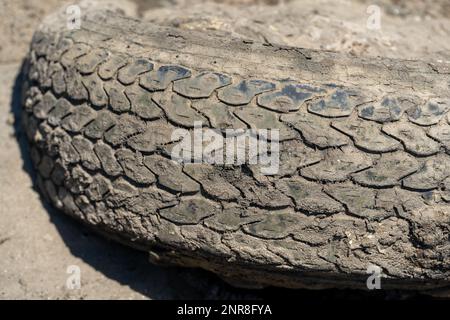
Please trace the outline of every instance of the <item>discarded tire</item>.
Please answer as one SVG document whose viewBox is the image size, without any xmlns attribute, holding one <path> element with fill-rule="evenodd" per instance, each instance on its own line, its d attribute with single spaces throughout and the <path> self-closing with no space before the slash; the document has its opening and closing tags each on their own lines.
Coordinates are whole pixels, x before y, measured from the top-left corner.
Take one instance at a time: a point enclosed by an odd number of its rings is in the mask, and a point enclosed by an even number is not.
<svg viewBox="0 0 450 320">
<path fill-rule="evenodd" d="M 448 67 L 431 63 L 345 56 L 333 53 L 278 46 L 156 26 L 110 13 L 95 11 L 84 17 L 79 30 L 67 30 L 62 19 L 53 19 L 35 33 L 26 65 L 23 99 L 23 126 L 30 142 L 31 157 L 38 174 L 36 183 L 43 196 L 58 209 L 84 222 L 103 234 L 148 252 L 154 262 L 206 268 L 237 285 L 260 287 L 273 285 L 293 288 L 366 287 L 367 271 L 376 266 L 381 267 L 383 288 L 427 289 L 449 285 L 450 267 L 450 117 L 450 80 Z M 279 133 L 279 166 L 276 174 L 262 175 L 258 164 L 238 164 L 182 163 L 171 160 L 174 145 L 173 132 L 181 128 L 192 134 L 195 122 L 222 133 L 227 129 L 276 129 Z"/>
</svg>

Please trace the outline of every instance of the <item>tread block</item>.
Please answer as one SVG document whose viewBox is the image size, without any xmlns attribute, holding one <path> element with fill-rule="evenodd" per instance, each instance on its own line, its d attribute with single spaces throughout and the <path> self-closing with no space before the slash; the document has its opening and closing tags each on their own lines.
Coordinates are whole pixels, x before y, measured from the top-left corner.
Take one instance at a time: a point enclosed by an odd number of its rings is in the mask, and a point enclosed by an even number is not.
<svg viewBox="0 0 450 320">
<path fill-rule="evenodd" d="M 51 78 L 52 76 L 55 72 L 60 70 L 63 69 L 59 62 L 49 62 L 48 66 L 47 77 L 46 81 L 45 86 L 47 89 L 51 87 L 51 85 L 49 85 L 48 81 L 51 81 Z"/>
<path fill-rule="evenodd" d="M 119 69 L 126 65 L 127 61 L 128 58 L 124 55 L 120 54 L 114 54 L 110 56 L 108 60 L 100 65 L 98 70 L 98 74 L 102 80 L 108 80 L 112 79 Z"/>
<path fill-rule="evenodd" d="M 54 74 L 57 73 L 61 73 L 61 71 L 64 72 L 63 68 L 62 67 L 59 63 L 51 62 L 49 65 L 48 71 L 47 74 L 47 78 L 45 82 L 45 85 L 43 85 L 40 87 L 47 89 L 54 89 L 53 78 Z"/>
<path fill-rule="evenodd" d="M 342 117 L 349 116 L 352 112 L 355 107 L 361 99 L 361 98 L 356 92 L 345 89 L 337 89 L 330 95 L 308 105 L 308 110 L 312 113 L 322 116 L 327 117 Z"/>
<path fill-rule="evenodd" d="M 375 187 L 391 187 L 399 184 L 402 178 L 418 170 L 419 166 L 418 161 L 412 156 L 404 152 L 396 152 L 394 153 L 382 154 L 380 158 L 373 167 L 352 175 L 354 181 L 364 186 Z"/>
<path fill-rule="evenodd" d="M 125 87 L 116 81 L 113 81 L 104 83 L 104 87 L 109 97 L 109 104 L 112 110 L 116 112 L 121 113 L 125 112 L 131 109 L 131 105 L 130 102 L 125 94 Z"/>
<path fill-rule="evenodd" d="M 100 201 L 108 192 L 112 190 L 112 186 L 109 180 L 101 175 L 102 174 L 97 174 L 93 176 L 93 180 L 92 182 L 86 190 L 85 192 L 88 198 L 92 201 Z"/>
<path fill-rule="evenodd" d="M 108 96 L 103 88 L 103 81 L 99 78 L 97 74 L 94 73 L 86 77 L 83 77 L 82 81 L 87 90 L 88 90 L 90 102 L 95 106 L 100 107 L 105 107 L 108 103 Z"/>
<path fill-rule="evenodd" d="M 83 166 L 90 170 L 95 170 L 101 168 L 101 164 L 94 151 L 94 146 L 89 140 L 79 135 L 73 138 L 72 144 L 77 151 L 80 156 L 81 161 Z"/>
<path fill-rule="evenodd" d="M 84 55 L 88 53 L 91 49 L 89 45 L 81 43 L 77 43 L 73 45 L 64 53 L 63 53 L 60 59 L 60 63 L 66 68 L 71 67 L 75 64 L 75 59 Z"/>
<path fill-rule="evenodd" d="M 58 155 L 61 159 L 64 164 L 69 163 L 77 163 L 80 161 L 80 157 L 78 153 L 72 145 L 71 142 L 71 137 L 65 131 L 58 127 L 49 134 L 47 141 L 47 148 L 50 155 Z"/>
<path fill-rule="evenodd" d="M 63 94 L 66 90 L 65 73 L 65 72 L 61 65 L 57 64 L 55 64 L 54 70 L 51 76 L 52 82 L 52 87 L 54 92 L 59 95 Z"/>
<path fill-rule="evenodd" d="M 435 156 L 427 160 L 421 168 L 415 173 L 403 179 L 403 186 L 404 186 L 410 189 L 419 190 L 429 190 L 438 188 L 441 182 L 450 175 L 450 157 L 444 154 Z"/>
<path fill-rule="evenodd" d="M 150 91 L 160 91 L 164 90 L 174 81 L 190 77 L 191 75 L 191 71 L 183 67 L 175 65 L 160 66 L 157 71 L 155 70 L 140 77 L 139 84 L 143 87 Z"/>
<path fill-rule="evenodd" d="M 130 116 L 120 117 L 114 126 L 106 131 L 104 134 L 104 139 L 112 145 L 115 146 L 126 143 L 129 138 L 145 131 L 146 127 L 145 122 L 142 121 Z"/>
<path fill-rule="evenodd" d="M 194 179 L 200 183 L 206 193 L 217 199 L 229 201 L 240 197 L 240 191 L 237 189 L 224 178 L 220 174 L 220 169 L 207 164 L 202 164 L 194 163 L 192 164 L 185 164 L 184 168 L 184 172 Z"/>
<path fill-rule="evenodd" d="M 383 153 L 398 150 L 401 146 L 400 142 L 388 136 L 381 132 L 381 125 L 374 122 L 370 122 L 358 119 L 351 120 L 353 121 L 332 122 L 331 126 L 352 137 L 356 146 L 369 151 Z"/>
<path fill-rule="evenodd" d="M 47 139 L 50 135 L 50 134 L 54 132 L 53 128 L 44 121 L 41 121 L 38 126 L 38 133 L 35 137 L 35 143 L 36 141 L 38 147 L 40 147 L 44 149 L 46 148 L 47 140 Z"/>
<path fill-rule="evenodd" d="M 122 167 L 125 173 L 125 175 L 133 181 L 144 184 L 150 184 L 156 181 L 155 175 L 144 165 L 142 156 L 135 153 L 127 149 L 119 149 L 115 154 L 116 158 Z"/>
<path fill-rule="evenodd" d="M 57 126 L 60 124 L 62 119 L 71 112 L 72 108 L 72 105 L 65 98 L 61 98 L 57 100 L 57 101 L 54 108 L 48 113 L 48 118 L 47 120 L 50 125 Z"/>
<path fill-rule="evenodd" d="M 106 202 L 108 206 L 112 208 L 116 208 L 124 206 L 129 199 L 135 199 L 139 194 L 139 189 L 127 182 L 122 176 L 113 181 L 112 189 L 109 193 L 106 198 Z"/>
<path fill-rule="evenodd" d="M 94 206 L 90 203 L 89 199 L 84 195 L 80 195 L 76 197 L 75 197 L 74 201 L 77 206 L 83 214 L 88 222 L 94 224 L 95 226 L 96 222 L 95 215 L 95 210 Z"/>
<path fill-rule="evenodd" d="M 45 55 L 48 61 L 56 61 L 59 59 L 50 59 L 50 56 L 53 55 L 54 52 L 58 50 L 59 45 L 58 45 L 61 40 L 61 38 L 56 36 L 57 35 L 51 35 L 53 36 L 49 36 L 49 41 L 47 47 L 45 51 Z"/>
<path fill-rule="evenodd" d="M 443 125 L 435 126 L 430 129 L 428 133 L 429 136 L 439 141 L 445 148 L 448 154 L 449 152 L 450 154 L 450 127 L 447 123 Z"/>
<path fill-rule="evenodd" d="M 407 193 L 413 193 L 399 188 L 395 187 L 393 188 L 388 188 L 380 189 L 376 190 L 375 206 L 378 208 L 381 208 L 387 211 L 391 211 L 396 209 L 401 210 L 404 208 L 402 207 L 404 200 L 408 199 L 407 198 Z"/>
<path fill-rule="evenodd" d="M 139 59 L 134 59 L 126 65 L 119 70 L 117 78 L 121 83 L 125 85 L 129 85 L 135 82 L 138 76 L 143 73 L 153 70 L 153 63 L 147 59 L 141 58 L 137 58 Z"/>
<path fill-rule="evenodd" d="M 347 232 L 347 236 L 349 235 L 354 237 L 357 233 L 362 233 L 361 236 L 364 237 L 365 233 L 360 231 L 366 229 L 366 221 L 362 219 L 359 219 L 342 212 L 321 218 L 319 222 L 312 216 L 312 220 L 302 219 L 302 223 L 292 235 L 293 239 L 303 243 L 307 243 L 314 247 L 320 246 L 326 244 L 330 244 L 330 239 L 341 238 L 343 229 Z M 329 254 L 326 254 L 324 258 L 329 261 Z M 319 255 L 323 254 L 321 249 L 317 254 Z"/>
<path fill-rule="evenodd" d="M 240 107 L 233 113 L 253 129 L 274 129 L 279 130 L 279 141 L 282 141 L 291 139 L 298 138 L 298 134 L 294 130 L 290 128 L 279 120 L 279 116 L 277 113 L 260 108 L 252 106 L 246 107 Z"/>
<path fill-rule="evenodd" d="M 430 99 L 426 104 L 418 105 L 411 109 L 407 110 L 409 120 L 414 123 L 420 125 L 424 126 L 428 126 L 436 124 L 443 118 L 450 108 L 450 100 L 445 101 L 436 99 Z"/>
<path fill-rule="evenodd" d="M 380 101 L 374 103 L 364 104 L 358 108 L 358 116 L 364 119 L 375 121 L 381 123 L 391 122 L 399 120 L 405 111 L 415 105 L 415 99 L 404 97 L 394 97 L 386 96 Z"/>
<path fill-rule="evenodd" d="M 38 71 L 37 60 L 36 55 L 33 51 L 29 53 L 29 55 L 26 67 L 27 67 L 28 74 L 27 75 L 27 79 L 33 81 L 38 81 L 39 74 Z"/>
<path fill-rule="evenodd" d="M 221 87 L 231 84 L 231 77 L 224 74 L 212 72 L 203 72 L 195 76 L 185 79 L 175 81 L 173 86 L 173 90 L 178 93 L 186 97 L 191 98 L 206 98 L 210 96 L 213 92 L 215 90 Z"/>
<path fill-rule="evenodd" d="M 22 100 L 23 105 L 26 112 L 31 113 L 33 109 L 33 105 L 34 106 L 41 100 L 43 96 L 41 92 L 37 87 L 33 86 L 28 89 L 25 94 Z"/>
<path fill-rule="evenodd" d="M 393 212 L 389 212 L 382 210 L 375 210 L 376 206 L 375 200 L 376 198 L 376 191 L 372 189 L 362 188 L 351 183 L 342 183 L 338 184 L 332 184 L 325 187 L 324 191 L 329 195 L 340 202 L 345 205 L 349 212 L 355 215 L 363 218 L 376 219 L 384 218 L 393 214 Z"/>
<path fill-rule="evenodd" d="M 300 174 L 305 177 L 317 181 L 321 181 L 338 182 L 347 180 L 352 173 L 368 168 L 372 165 L 372 161 L 370 157 L 354 148 L 350 147 L 347 147 L 342 150 L 338 149 L 331 149 L 327 152 L 325 154 L 324 160 L 318 163 L 305 168 L 301 169 Z"/>
<path fill-rule="evenodd" d="M 30 52 L 28 62 L 27 69 L 28 67 L 28 80 L 33 81 L 38 81 L 39 76 L 38 69 L 37 60 L 36 56 L 34 52 Z"/>
<path fill-rule="evenodd" d="M 220 212 L 220 206 L 217 204 L 203 198 L 191 198 L 187 199 L 182 199 L 178 205 L 160 210 L 160 216 L 166 219 L 175 223 L 184 224 L 197 224 L 204 219 L 208 217 L 216 214 Z"/>
<path fill-rule="evenodd" d="M 438 250 L 443 250 L 442 255 L 447 256 L 448 252 L 444 249 L 439 249 L 445 247 L 448 242 L 448 235 L 450 231 L 450 211 L 448 205 L 437 205 L 433 206 L 425 207 L 412 212 L 409 218 L 411 235 L 419 246 L 426 248 L 439 248 Z M 443 265 L 446 265 L 445 261 Z"/>
<path fill-rule="evenodd" d="M 155 215 L 159 209 L 167 208 L 168 207 L 172 207 L 178 203 L 177 197 L 176 196 L 158 188 L 154 186 L 151 186 L 141 190 L 141 191 L 137 196 L 128 198 L 124 201 L 124 205 L 128 212 L 132 212 L 144 216 Z"/>
<path fill-rule="evenodd" d="M 274 176 L 282 177 L 295 175 L 298 169 L 307 166 L 317 163 L 323 159 L 323 155 L 321 151 L 308 147 L 305 144 L 298 140 L 289 140 L 281 143 L 279 153 L 279 163 L 278 172 Z M 260 164 L 256 164 L 254 165 L 249 165 L 248 167 L 256 178 L 261 172 L 261 168 L 264 167 Z"/>
<path fill-rule="evenodd" d="M 76 194 L 81 194 L 92 182 L 93 181 L 92 176 L 83 169 L 78 165 L 77 165 L 71 169 L 70 174 L 64 182 L 64 186 L 73 193 Z"/>
<path fill-rule="evenodd" d="M 277 211 L 271 212 L 263 216 L 261 221 L 258 221 L 254 223 L 244 226 L 244 231 L 249 234 L 259 238 L 268 239 L 283 239 L 294 233 L 298 227 L 301 223 L 300 221 L 302 217 L 301 215 L 290 212 L 290 211 L 279 210 Z"/>
<path fill-rule="evenodd" d="M 97 48 L 92 50 L 85 55 L 76 60 L 76 67 L 79 72 L 83 74 L 89 74 L 94 73 L 98 65 L 107 59 L 109 55 L 108 51 L 104 49 L 100 48 Z"/>
<path fill-rule="evenodd" d="M 131 103 L 131 107 L 132 111 L 136 113 L 140 118 L 147 120 L 154 120 L 162 117 L 162 111 L 152 99 L 152 94 L 137 85 L 134 85 L 126 88 L 125 93 Z"/>
<path fill-rule="evenodd" d="M 170 92 L 165 93 L 156 93 L 153 95 L 153 99 L 165 112 L 168 118 L 175 123 L 184 127 L 193 128 L 194 126 L 194 122 L 198 121 L 203 123 L 208 123 L 207 119 L 192 108 L 191 107 L 191 100 Z"/>
<path fill-rule="evenodd" d="M 295 114 L 281 115 L 281 121 L 289 124 L 299 131 L 300 131 L 303 137 L 307 142 L 320 148 L 338 147 L 346 145 L 349 143 L 349 138 L 331 127 L 331 121 L 305 112 L 300 112 Z"/>
<path fill-rule="evenodd" d="M 49 64 L 47 62 L 44 58 L 39 58 L 37 62 L 38 82 L 41 88 L 45 89 L 50 88 L 51 84 L 51 76 L 49 68 Z"/>
<path fill-rule="evenodd" d="M 118 162 L 114 155 L 114 150 L 108 145 L 100 141 L 99 141 L 94 145 L 94 150 L 97 156 L 101 163 L 103 169 L 107 175 L 115 177 L 119 175 L 123 172 L 122 168 Z"/>
<path fill-rule="evenodd" d="M 246 129 L 247 125 L 235 116 L 231 111 L 229 106 L 219 101 L 208 99 L 206 99 L 192 101 L 192 107 L 199 112 L 207 117 L 212 127 L 220 130 L 231 129 Z"/>
<path fill-rule="evenodd" d="M 275 209 L 280 208 L 284 208 L 292 205 L 292 200 L 280 191 L 272 186 L 272 184 L 266 181 L 258 181 L 251 177 L 237 170 L 231 171 L 232 172 L 226 174 L 227 180 L 232 183 L 235 187 L 241 191 L 244 196 L 246 202 L 257 204 L 257 205 Z"/>
<path fill-rule="evenodd" d="M 89 105 L 83 104 L 85 105 L 78 106 L 74 108 L 72 113 L 66 117 L 61 121 L 61 126 L 68 131 L 73 132 L 80 132 L 86 124 L 95 119 L 97 114 Z"/>
<path fill-rule="evenodd" d="M 385 133 L 396 138 L 401 141 L 404 145 L 406 150 L 417 156 L 429 156 L 434 154 L 438 152 L 440 147 L 438 143 L 428 137 L 422 128 L 416 125 L 408 123 L 390 123 L 385 125 L 381 128 Z"/>
<path fill-rule="evenodd" d="M 307 181 L 299 177 L 295 177 L 288 179 L 282 179 L 276 182 L 276 187 L 284 193 L 293 199 L 298 210 L 304 210 L 310 213 L 321 215 L 322 214 L 331 214 L 345 211 L 344 208 L 341 204 L 330 197 L 322 191 L 322 186 L 316 183 Z"/>
<path fill-rule="evenodd" d="M 144 164 L 153 172 L 158 176 L 158 183 L 164 187 L 176 193 L 184 194 L 188 194 L 197 193 L 200 189 L 199 184 L 195 181 L 182 172 L 182 165 L 174 161 L 161 156 L 156 154 L 149 156 L 144 157 Z"/>
<path fill-rule="evenodd" d="M 290 84 L 284 86 L 281 90 L 274 92 L 265 93 L 259 96 L 258 97 L 258 105 L 274 111 L 286 113 L 292 111 L 298 111 L 303 104 L 308 100 L 312 98 L 318 94 L 326 92 L 325 90 L 315 87 L 309 85 L 301 84 Z"/>
<path fill-rule="evenodd" d="M 59 187 L 58 190 L 58 196 L 61 201 L 63 204 L 64 211 L 70 215 L 75 216 L 79 218 L 82 218 L 83 216 L 78 207 L 75 203 L 72 194 L 67 189 L 63 187 Z"/>
<path fill-rule="evenodd" d="M 50 61 L 59 62 L 61 59 L 62 54 L 66 52 L 71 48 L 73 44 L 72 40 L 68 38 L 62 37 L 57 42 L 53 48 L 47 52 L 47 59 Z"/>
<path fill-rule="evenodd" d="M 97 139 L 102 138 L 105 132 L 109 129 L 116 124 L 116 117 L 108 111 L 101 111 L 97 113 L 97 116 L 94 121 L 93 121 L 86 126 L 83 131 L 86 136 L 90 138 Z"/>
<path fill-rule="evenodd" d="M 47 91 L 43 96 L 41 100 L 33 107 L 33 113 L 36 118 L 41 119 L 46 119 L 48 116 L 49 111 L 56 105 L 57 100 L 53 94 L 49 91 Z"/>
<path fill-rule="evenodd" d="M 159 147 L 171 142 L 172 141 L 171 136 L 174 132 L 175 128 L 168 124 L 164 123 L 153 123 L 147 127 L 145 131 L 132 137 L 128 139 L 127 144 L 135 150 L 143 152 L 153 152 Z"/>
<path fill-rule="evenodd" d="M 242 214 L 243 209 L 237 206 L 231 206 L 223 209 L 223 211 L 213 216 L 209 217 L 204 220 L 204 224 L 209 228 L 221 232 L 231 232 L 239 230 L 241 226 L 247 224 L 261 220 L 261 216 L 252 216 L 254 215 L 245 216 L 245 214 Z"/>
<path fill-rule="evenodd" d="M 298 140 L 290 140 L 282 143 L 280 147 L 280 155 L 279 176 L 294 175 L 297 169 L 317 163 L 323 159 L 323 153 L 315 149 L 308 147 Z"/>
<path fill-rule="evenodd" d="M 257 95 L 264 92 L 274 90 L 275 88 L 275 84 L 264 80 L 250 79 L 252 80 L 244 80 L 233 86 L 228 86 L 223 89 L 218 91 L 218 99 L 227 104 L 235 106 L 248 104 Z"/>
<path fill-rule="evenodd" d="M 66 85 L 67 90 L 67 94 L 71 99 L 76 100 L 87 100 L 88 98 L 88 93 L 86 89 L 83 84 L 81 75 L 73 68 L 68 68 L 70 69 L 67 69 L 64 77 Z"/>
</svg>

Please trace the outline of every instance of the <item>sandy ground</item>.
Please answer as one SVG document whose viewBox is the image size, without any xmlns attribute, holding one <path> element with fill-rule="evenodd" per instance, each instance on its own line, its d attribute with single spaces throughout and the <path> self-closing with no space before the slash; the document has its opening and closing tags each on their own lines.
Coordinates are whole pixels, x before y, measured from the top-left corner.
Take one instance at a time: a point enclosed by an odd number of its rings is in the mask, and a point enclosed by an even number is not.
<svg viewBox="0 0 450 320">
<path fill-rule="evenodd" d="M 146 254 L 123 247 L 97 236 L 79 224 L 45 206 L 32 186 L 32 179 L 27 152 L 20 129 L 14 122 L 20 115 L 18 74 L 21 61 L 26 53 L 33 30 L 45 14 L 68 2 L 57 0 L 0 0 L 0 252 L 0 299 L 149 299 L 206 298 L 257 298 L 282 294 L 286 296 L 322 298 L 341 294 L 337 291 L 316 292 L 268 290 L 256 292 L 231 288 L 215 277 L 202 271 L 150 266 Z M 392 57 L 450 61 L 450 6 L 447 1 L 372 1 L 381 7 L 381 30 L 367 30 L 368 3 L 364 1 L 299 0 L 286 1 L 228 0 L 211 2 L 179 0 L 167 1 L 123 0 L 113 2 L 125 12 L 157 23 L 189 29 L 214 30 L 228 33 L 232 36 L 252 38 L 267 42 L 345 52 L 357 55 L 380 55 Z M 73 290 L 66 288 L 67 268 L 72 265 L 79 266 L 81 273 L 81 288 Z M 391 292 L 364 294 L 369 298 L 392 298 L 417 297 L 416 294 Z M 350 297 L 361 297 L 359 292 L 345 292 Z"/>
</svg>

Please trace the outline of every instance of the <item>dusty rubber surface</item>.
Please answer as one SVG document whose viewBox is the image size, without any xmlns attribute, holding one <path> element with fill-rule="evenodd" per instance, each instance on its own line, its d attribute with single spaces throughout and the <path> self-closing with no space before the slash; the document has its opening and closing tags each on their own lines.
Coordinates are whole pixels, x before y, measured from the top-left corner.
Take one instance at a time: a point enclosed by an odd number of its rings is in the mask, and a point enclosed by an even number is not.
<svg viewBox="0 0 450 320">
<path fill-rule="evenodd" d="M 38 183 L 43 193 L 57 208 L 91 225 L 105 234 L 150 252 L 156 262 L 196 266 L 211 270 L 240 285 L 302 287 L 360 287 L 365 285 L 366 269 L 371 263 L 380 266 L 387 277 L 386 287 L 425 288 L 448 285 L 449 177 L 448 71 L 444 65 L 417 62 L 342 56 L 337 54 L 274 46 L 155 26 L 111 14 L 94 13 L 82 23 L 82 30 L 69 32 L 55 20 L 35 34 L 25 72 L 28 77 L 28 88 L 24 93 L 24 125 L 32 146 L 32 157 L 39 174 Z M 276 128 L 280 130 L 281 170 L 276 176 L 259 176 L 259 168 L 251 166 L 221 167 L 203 164 L 181 165 L 170 161 L 171 132 L 178 128 L 191 128 L 197 119 L 214 129 L 245 128 Z"/>
</svg>

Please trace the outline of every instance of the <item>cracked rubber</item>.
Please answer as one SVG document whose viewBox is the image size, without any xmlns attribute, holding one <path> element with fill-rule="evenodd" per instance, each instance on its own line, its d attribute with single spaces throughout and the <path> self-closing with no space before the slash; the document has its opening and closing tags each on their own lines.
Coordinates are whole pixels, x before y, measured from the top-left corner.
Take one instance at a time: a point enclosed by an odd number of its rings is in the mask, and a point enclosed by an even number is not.
<svg viewBox="0 0 450 320">
<path fill-rule="evenodd" d="M 31 158 L 38 173 L 36 183 L 43 196 L 58 209 L 86 223 L 107 236 L 150 253 L 153 262 L 205 268 L 214 272 L 236 285 L 253 287 L 276 286 L 296 288 L 365 288 L 368 266 L 373 264 L 383 268 L 382 288 L 424 289 L 448 286 L 450 278 L 450 180 L 449 69 L 446 65 L 378 58 L 359 58 L 332 53 L 285 47 L 157 26 L 108 12 L 94 11 L 84 17 L 79 30 L 66 30 L 63 19 L 54 16 L 35 33 L 25 68 L 23 99 L 23 126 L 30 142 Z M 202 121 L 203 126 L 218 129 L 280 129 L 280 171 L 272 176 L 261 176 L 258 165 L 181 164 L 170 160 L 173 131 L 178 128 L 192 130 L 195 121 Z"/>
</svg>

